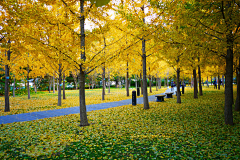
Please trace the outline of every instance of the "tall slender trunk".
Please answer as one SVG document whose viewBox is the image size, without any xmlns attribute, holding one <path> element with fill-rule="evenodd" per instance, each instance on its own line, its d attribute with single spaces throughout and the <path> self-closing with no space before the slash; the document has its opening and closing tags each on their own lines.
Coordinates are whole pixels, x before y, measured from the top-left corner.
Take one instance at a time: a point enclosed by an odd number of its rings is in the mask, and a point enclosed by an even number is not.
<svg viewBox="0 0 240 160">
<path fill-rule="evenodd" d="M 211 77 L 211 86 L 212 84 L 212 75 Z"/>
<path fill-rule="evenodd" d="M 226 70 L 225 92 L 225 108 L 224 112 L 225 118 L 225 124 L 233 125 L 233 115 L 232 111 L 233 97 L 233 83 L 232 85 L 233 79 L 233 38 L 232 31 L 228 31 L 230 32 L 227 35 L 227 47 L 226 64 Z"/>
<path fill-rule="evenodd" d="M 177 68 L 177 103 L 181 103 L 180 90 L 180 84 L 179 79 L 180 81 L 180 68 Z"/>
<path fill-rule="evenodd" d="M 141 83 L 141 93 L 143 96 L 143 85 L 142 76 L 140 72 L 140 77 L 141 81 L 140 79 Z"/>
<path fill-rule="evenodd" d="M 65 88 L 65 72 L 63 72 L 63 99 L 66 99 Z"/>
<path fill-rule="evenodd" d="M 193 87 L 193 83 L 192 76 L 191 74 L 191 89 Z"/>
<path fill-rule="evenodd" d="M 102 70 L 102 88 L 103 86 L 102 91 L 102 100 L 105 100 L 105 65 L 103 65 Z"/>
<path fill-rule="evenodd" d="M 202 87 L 201 83 L 202 85 L 201 80 L 201 72 L 200 65 L 198 65 L 198 71 L 199 85 L 199 95 L 202 96 L 203 95 L 202 91 Z M 198 56 L 198 61 L 199 63 L 200 59 Z"/>
<path fill-rule="evenodd" d="M 8 112 L 10 111 L 9 98 L 9 78 L 10 80 L 9 73 L 9 66 L 7 65 L 5 65 L 5 93 L 4 91 L 5 95 L 5 108 L 4 112 Z M 10 55 L 11 53 L 10 48 L 7 52 L 7 58 L 10 62 Z M 11 43 L 10 40 L 8 41 L 9 45 Z"/>
<path fill-rule="evenodd" d="M 196 73 L 196 69 L 193 69 L 193 73 L 194 85 L 194 98 L 198 98 L 197 91 L 197 80 Z"/>
<path fill-rule="evenodd" d="M 53 93 L 55 93 L 55 74 L 53 74 Z"/>
<path fill-rule="evenodd" d="M 85 74 L 82 64 L 80 67 L 80 87 L 79 91 L 80 99 L 80 126 L 87 126 L 89 125 L 87 117 L 86 107 L 85 98 Z M 85 36 L 84 23 L 85 19 L 84 14 L 84 0 L 80 0 L 80 10 L 81 14 L 80 19 L 81 37 L 81 60 L 85 61 L 86 57 L 85 56 Z"/>
<path fill-rule="evenodd" d="M 57 79 L 57 93 L 59 89 L 59 79 Z"/>
<path fill-rule="evenodd" d="M 108 93 L 110 93 L 110 69 L 108 72 L 108 84 L 109 86 Z"/>
<path fill-rule="evenodd" d="M 58 81 L 59 79 L 58 90 L 58 106 L 61 106 L 61 93 L 62 79 L 62 73 L 61 64 L 59 64 L 59 76 Z"/>
<path fill-rule="evenodd" d="M 158 79 L 160 78 L 155 78 L 156 86 L 156 91 L 158 91 L 158 86 L 159 80 Z"/>
<path fill-rule="evenodd" d="M 152 82 L 152 78 L 153 77 L 149 76 L 149 81 L 150 93 L 152 93 L 152 85 L 151 80 Z"/>
<path fill-rule="evenodd" d="M 220 76 L 218 74 L 218 90 L 220 90 Z"/>
<path fill-rule="evenodd" d="M 159 83 L 159 90 L 161 87 L 161 76 L 159 81 L 160 85 Z"/>
<path fill-rule="evenodd" d="M 49 83 L 49 93 L 51 93 L 51 76 L 49 74 L 49 79 L 48 77 Z"/>
<path fill-rule="evenodd" d="M 15 97 L 15 85 L 16 81 L 15 76 L 14 74 L 14 78 L 13 89 L 13 97 Z"/>
<path fill-rule="evenodd" d="M 127 67 L 126 80 L 126 88 L 127 96 L 129 96 L 129 78 L 128 65 L 128 61 L 127 63 Z"/>
<path fill-rule="evenodd" d="M 27 71 L 28 72 L 27 77 L 27 85 L 28 95 L 28 99 L 30 99 L 30 92 L 29 79 L 29 65 Z"/>
<path fill-rule="evenodd" d="M 137 75 L 135 73 L 135 85 L 136 91 L 138 87 L 137 84 Z"/>
<path fill-rule="evenodd" d="M 167 79 L 167 87 L 169 87 L 169 82 L 168 84 L 169 78 L 168 76 Z"/>
<path fill-rule="evenodd" d="M 224 88 L 224 75 L 222 75 L 222 84 Z"/>
<path fill-rule="evenodd" d="M 34 84 L 34 92 L 37 93 L 37 87 L 36 83 L 36 79 L 35 77 L 33 82 Z"/>
<path fill-rule="evenodd" d="M 166 80 L 164 76 L 164 87 L 166 87 Z"/>
<path fill-rule="evenodd" d="M 237 96 L 235 104 L 235 111 L 240 111 L 240 56 L 239 58 L 239 66 L 237 68 Z M 222 82 L 223 84 L 223 79 Z"/>
</svg>

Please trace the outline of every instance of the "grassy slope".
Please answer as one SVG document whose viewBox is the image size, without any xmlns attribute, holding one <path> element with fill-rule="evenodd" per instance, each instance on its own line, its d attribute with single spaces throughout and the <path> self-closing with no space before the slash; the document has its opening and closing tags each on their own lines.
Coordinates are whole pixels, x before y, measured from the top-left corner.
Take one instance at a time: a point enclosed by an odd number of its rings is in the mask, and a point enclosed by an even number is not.
<svg viewBox="0 0 240 160">
<path fill-rule="evenodd" d="M 4 112 L 4 97 L 0 97 L 0 116 L 3 115 L 13 114 L 26 113 L 35 111 L 39 111 L 64 108 L 70 107 L 79 106 L 79 91 L 77 90 L 67 90 L 66 93 L 66 100 L 62 100 L 62 106 L 57 106 L 57 93 L 53 94 L 54 93 L 43 92 L 39 94 L 35 94 L 31 95 L 31 99 L 27 99 L 27 95 L 14 97 L 10 97 L 10 112 Z M 102 99 L 102 90 L 100 89 L 88 90 L 87 88 L 86 93 L 86 104 L 88 105 L 92 104 L 96 104 L 108 102 L 118 101 L 132 98 L 131 92 L 136 89 L 130 89 L 130 95 L 128 98 L 126 95 L 126 91 L 123 87 L 123 89 L 110 89 L 112 90 L 109 94 L 107 89 L 105 99 L 104 101 L 100 100 Z M 166 88 L 163 88 L 158 91 L 156 91 L 156 87 L 153 87 L 153 93 L 152 93 L 148 95 L 152 95 L 161 93 L 165 92 Z"/>
<path fill-rule="evenodd" d="M 112 159 L 116 158 L 123 159 L 135 159 L 140 158 L 147 159 L 157 159 L 161 158 L 168 159 L 235 159 L 239 158 L 240 146 L 239 131 L 240 133 L 240 114 L 233 111 L 235 126 L 226 126 L 224 123 L 224 95 L 223 90 L 216 90 L 204 88 L 204 96 L 194 100 L 192 90 L 188 89 L 186 93 L 182 96 L 182 104 L 176 104 L 176 96 L 172 99 L 167 99 L 163 103 L 151 102 L 149 110 L 143 110 L 143 105 L 131 106 L 131 105 L 90 112 L 88 114 L 90 123 L 95 123 L 90 126 L 82 128 L 79 127 L 79 115 L 72 115 L 27 122 L 2 125 L 0 129 L 0 159 L 12 157 L 19 158 L 35 158 L 70 158 L 101 159 Z"/>
</svg>

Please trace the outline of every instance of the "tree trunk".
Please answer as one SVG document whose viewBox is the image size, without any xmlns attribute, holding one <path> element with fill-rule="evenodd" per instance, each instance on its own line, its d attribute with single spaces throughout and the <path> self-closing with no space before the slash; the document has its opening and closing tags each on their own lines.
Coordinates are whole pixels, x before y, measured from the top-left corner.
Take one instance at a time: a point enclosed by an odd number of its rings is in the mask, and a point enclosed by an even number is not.
<svg viewBox="0 0 240 160">
<path fill-rule="evenodd" d="M 127 63 L 127 67 L 126 80 L 126 88 L 127 96 L 129 96 L 129 78 L 128 65 L 128 61 Z"/>
<path fill-rule="evenodd" d="M 35 77 L 33 82 L 34 84 L 34 92 L 37 93 L 36 78 Z"/>
<path fill-rule="evenodd" d="M 151 80 L 152 82 L 152 78 L 153 77 L 149 76 L 149 83 L 150 89 L 150 93 L 152 93 L 152 85 Z"/>
<path fill-rule="evenodd" d="M 191 89 L 193 87 L 193 83 L 192 76 L 191 74 Z"/>
<path fill-rule="evenodd" d="M 239 58 L 239 65 L 237 69 L 237 96 L 235 104 L 235 111 L 240 111 L 240 56 Z M 223 84 L 223 79 L 222 82 Z"/>
<path fill-rule="evenodd" d="M 108 82 L 109 86 L 108 93 L 110 93 L 110 70 L 108 73 Z"/>
<path fill-rule="evenodd" d="M 158 88 L 159 78 L 155 78 L 156 86 L 156 91 L 158 91 Z"/>
<path fill-rule="evenodd" d="M 80 70 L 80 74 L 79 75 L 80 80 L 79 82 L 80 88 L 79 86 L 79 91 L 80 99 L 79 97 L 80 105 L 80 126 L 89 126 L 87 115 L 86 107 L 85 96 L 85 75 L 84 70 L 83 72 L 81 68 Z M 80 0 L 82 1 L 84 0 Z"/>
<path fill-rule="evenodd" d="M 211 86 L 212 84 L 212 75 L 211 77 Z"/>
<path fill-rule="evenodd" d="M 14 74 L 14 78 L 13 89 L 13 97 L 15 97 L 15 85 L 16 81 L 15 76 Z"/>
<path fill-rule="evenodd" d="M 198 74 L 199 78 L 198 76 L 199 80 L 199 95 L 202 96 L 203 95 L 202 91 L 202 87 L 201 83 L 202 85 L 201 78 L 201 72 L 200 65 L 198 65 Z M 199 61 L 200 61 L 199 57 L 198 60 Z"/>
<path fill-rule="evenodd" d="M 53 74 L 53 93 L 55 93 L 55 74 Z"/>
<path fill-rule="evenodd" d="M 143 99 L 144 109 L 149 109 L 148 95 L 147 88 L 147 81 L 146 74 L 147 76 L 146 69 L 146 61 L 145 46 L 145 41 L 143 38 L 142 43 L 142 52 L 143 52 L 142 56 L 143 72 Z"/>
<path fill-rule="evenodd" d="M 10 112 L 9 97 L 9 78 L 10 80 L 9 73 L 9 66 L 7 65 L 5 65 L 5 93 L 4 91 L 5 95 L 5 108 L 4 112 Z M 10 62 L 10 55 L 11 53 L 10 48 L 7 52 L 7 58 Z M 9 45 L 11 43 L 10 40 L 8 41 Z"/>
<path fill-rule="evenodd" d="M 161 89 L 161 78 L 160 76 L 159 85 L 159 89 Z"/>
<path fill-rule="evenodd" d="M 57 93 L 59 89 L 59 79 L 57 79 Z"/>
<path fill-rule="evenodd" d="M 166 87 L 166 80 L 164 76 L 164 87 Z"/>
<path fill-rule="evenodd" d="M 59 76 L 58 81 L 59 79 L 58 90 L 58 106 L 61 106 L 61 89 L 62 83 L 61 85 L 62 81 L 62 73 L 61 64 L 59 64 Z"/>
<path fill-rule="evenodd" d="M 167 77 L 167 88 L 169 87 L 168 80 L 169 82 L 169 77 Z"/>
<path fill-rule="evenodd" d="M 81 64 L 80 69 L 80 87 L 79 91 L 80 101 L 80 126 L 87 126 L 89 125 L 87 117 L 86 107 L 85 98 L 85 73 L 82 67 L 83 67 Z M 80 10 L 81 14 L 80 19 L 81 37 L 81 50 L 82 48 L 81 55 L 81 60 L 85 61 L 86 57 L 85 56 L 85 36 L 84 23 L 85 19 L 84 14 L 84 0 L 80 0 Z"/>
<path fill-rule="evenodd" d="M 140 76 L 141 86 L 141 93 L 143 96 L 143 85 L 142 76 L 140 72 Z"/>
<path fill-rule="evenodd" d="M 28 99 L 30 99 L 30 92 L 29 79 L 29 65 L 27 71 L 28 72 L 27 77 L 27 85 L 28 95 Z"/>
<path fill-rule="evenodd" d="M 177 103 L 181 103 L 180 90 L 180 84 L 179 79 L 180 81 L 180 68 L 177 68 Z"/>
<path fill-rule="evenodd" d="M 194 98 L 198 98 L 197 91 L 197 80 L 196 73 L 196 69 L 193 69 L 193 73 L 194 85 Z"/>
<path fill-rule="evenodd" d="M 102 88 L 103 86 L 102 91 L 102 100 L 105 100 L 105 65 L 103 65 L 102 70 Z"/>
<path fill-rule="evenodd" d="M 222 85 L 224 88 L 224 75 L 222 75 Z"/>
<path fill-rule="evenodd" d="M 49 78 L 49 93 L 51 93 L 51 76 L 49 76 L 48 80 Z"/>
<path fill-rule="evenodd" d="M 225 124 L 233 125 L 233 115 L 232 111 L 233 97 L 233 84 L 232 86 L 233 78 L 233 38 L 232 31 L 229 31 L 228 35 L 227 36 L 227 47 L 226 64 L 226 68 L 225 91 L 225 108 L 224 112 L 225 118 Z"/>
<path fill-rule="evenodd" d="M 65 71 L 63 74 L 63 99 L 66 99 L 65 88 Z"/>
<path fill-rule="evenodd" d="M 220 76 L 218 74 L 218 90 L 220 90 Z"/>
<path fill-rule="evenodd" d="M 138 86 L 137 85 L 137 77 L 135 73 L 135 87 L 137 91 Z"/>
</svg>

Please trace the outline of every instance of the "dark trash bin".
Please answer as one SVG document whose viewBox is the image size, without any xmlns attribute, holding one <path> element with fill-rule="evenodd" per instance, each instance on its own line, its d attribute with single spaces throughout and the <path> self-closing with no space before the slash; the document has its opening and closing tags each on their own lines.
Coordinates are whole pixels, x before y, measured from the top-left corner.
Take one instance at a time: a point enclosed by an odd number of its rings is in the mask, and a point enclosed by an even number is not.
<svg viewBox="0 0 240 160">
<path fill-rule="evenodd" d="M 137 103 L 136 95 L 136 91 L 132 91 L 132 105 L 136 105 Z"/>
</svg>

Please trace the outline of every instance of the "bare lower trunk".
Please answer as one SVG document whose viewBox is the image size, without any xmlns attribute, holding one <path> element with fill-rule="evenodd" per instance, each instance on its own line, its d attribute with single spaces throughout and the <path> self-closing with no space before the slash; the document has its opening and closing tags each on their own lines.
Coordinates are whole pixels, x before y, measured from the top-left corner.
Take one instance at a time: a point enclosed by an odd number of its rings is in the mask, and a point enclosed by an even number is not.
<svg viewBox="0 0 240 160">
<path fill-rule="evenodd" d="M 36 77 L 33 82 L 34 84 L 34 92 L 37 93 L 37 92 L 36 79 Z"/>
<path fill-rule="evenodd" d="M 51 93 L 51 77 L 49 76 L 48 80 L 49 78 L 49 93 Z"/>
<path fill-rule="evenodd" d="M 232 111 L 233 97 L 233 83 L 232 85 L 233 79 L 233 47 L 232 32 L 229 32 L 227 36 L 227 47 L 226 64 L 226 68 L 225 91 L 225 108 L 224 112 L 225 118 L 225 124 L 233 125 L 233 115 Z"/>
<path fill-rule="evenodd" d="M 218 74 L 218 90 L 220 90 L 220 76 Z"/>
<path fill-rule="evenodd" d="M 197 82 L 196 73 L 196 69 L 193 69 L 193 73 L 194 85 L 194 98 L 198 98 L 197 91 Z"/>
<path fill-rule="evenodd" d="M 108 73 L 108 84 L 109 86 L 108 93 L 110 93 L 110 70 Z"/>
<path fill-rule="evenodd" d="M 141 93 L 143 96 L 143 83 L 141 74 L 140 72 L 141 85 Z"/>
<path fill-rule="evenodd" d="M 152 86 L 151 88 L 152 84 L 151 81 L 152 77 L 150 75 L 149 77 L 149 81 L 150 93 L 152 93 Z"/>
<path fill-rule="evenodd" d="M 147 88 L 147 81 L 146 74 L 147 76 L 146 69 L 146 61 L 145 46 L 145 40 L 143 40 L 142 43 L 143 53 L 142 57 L 143 71 L 143 97 L 144 109 L 149 109 L 148 95 Z"/>
<path fill-rule="evenodd" d="M 65 73 L 63 73 L 63 99 L 66 99 L 65 88 Z"/>
<path fill-rule="evenodd" d="M 59 64 L 59 76 L 58 81 L 59 79 L 58 90 L 58 106 L 61 106 L 61 93 L 62 79 L 62 73 L 61 64 Z"/>
<path fill-rule="evenodd" d="M 159 81 L 158 79 L 160 78 L 156 78 L 155 80 L 156 84 L 156 91 L 158 91 L 158 85 L 157 85 Z"/>
<path fill-rule="evenodd" d="M 5 95 L 5 108 L 4 112 L 8 112 L 10 111 L 9 98 L 9 78 L 10 80 L 9 73 L 9 66 L 7 65 L 5 65 L 5 93 L 4 91 Z M 10 60 L 10 53 L 11 53 L 9 49 L 7 52 L 8 60 Z"/>
<path fill-rule="evenodd" d="M 53 93 L 55 93 L 55 75 L 53 73 Z"/>
<path fill-rule="evenodd" d="M 127 63 L 127 67 L 126 80 L 126 91 L 128 97 L 129 95 L 129 78 L 128 65 L 128 61 Z"/>
<path fill-rule="evenodd" d="M 167 77 L 167 87 L 169 87 L 168 80 L 169 82 L 169 77 Z"/>
<path fill-rule="evenodd" d="M 80 68 L 80 72 L 79 77 L 80 78 L 79 85 L 80 85 L 79 92 L 80 110 L 80 126 L 87 126 L 89 125 L 88 121 L 86 108 L 85 95 L 85 75 L 84 70 L 83 72 Z M 82 1 L 84 0 L 80 0 Z"/>
<path fill-rule="evenodd" d="M 102 91 L 102 100 L 105 100 L 105 66 L 103 66 L 102 69 L 102 88 L 103 86 Z"/>
<path fill-rule="evenodd" d="M 13 89 L 13 97 L 15 97 L 15 87 L 16 79 L 15 81 L 15 76 L 14 74 L 14 78 Z"/>
<path fill-rule="evenodd" d="M 203 95 L 202 91 L 202 87 L 201 83 L 202 85 L 201 78 L 201 70 L 199 64 L 198 67 L 198 74 L 199 78 L 198 76 L 199 80 L 199 95 L 202 96 Z M 198 57 L 198 61 L 201 61 L 199 59 Z"/>
<path fill-rule="evenodd" d="M 59 89 L 59 79 L 57 79 L 57 93 Z"/>
<path fill-rule="evenodd" d="M 222 75 L 222 84 L 224 88 L 224 75 Z"/>
<path fill-rule="evenodd" d="M 239 65 L 237 69 L 237 96 L 235 104 L 235 111 L 240 111 L 240 57 L 239 59 Z"/>
<path fill-rule="evenodd" d="M 159 85 L 159 90 L 161 87 L 161 78 L 160 76 Z"/>
<path fill-rule="evenodd" d="M 179 79 L 180 81 L 180 68 L 177 68 L 177 103 L 181 103 L 180 90 L 180 84 Z"/>
<path fill-rule="evenodd" d="M 191 74 L 191 89 L 193 87 L 193 83 L 192 76 Z"/>
<path fill-rule="evenodd" d="M 211 77 L 211 86 L 212 84 L 212 75 Z"/>
<path fill-rule="evenodd" d="M 27 81 L 27 85 L 28 95 L 28 99 L 30 99 L 30 92 L 29 79 L 29 68 L 28 66 L 28 70 Z"/>
</svg>

